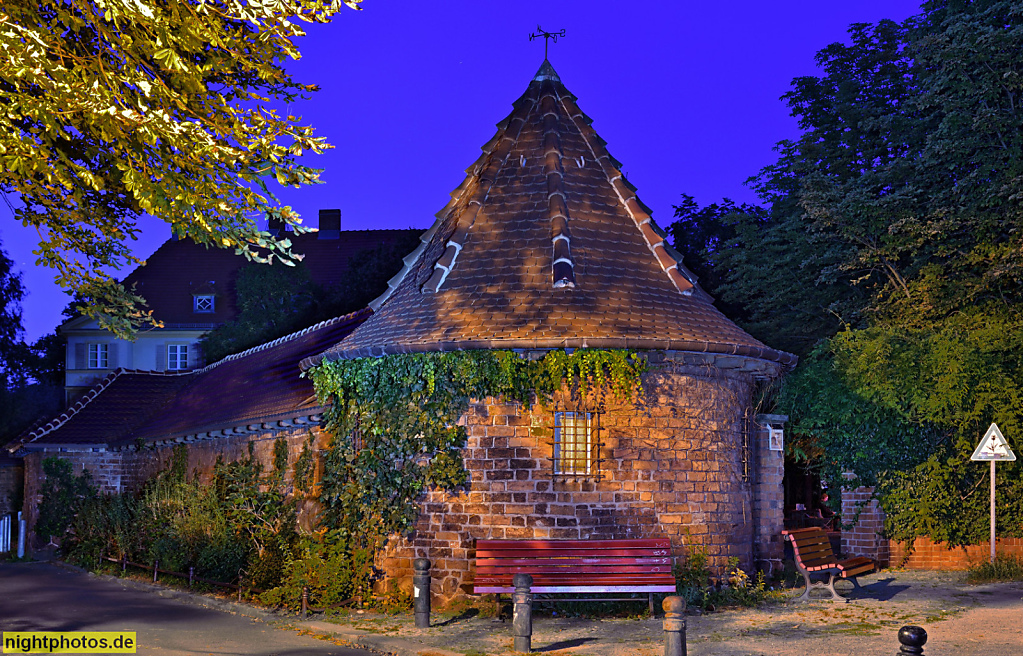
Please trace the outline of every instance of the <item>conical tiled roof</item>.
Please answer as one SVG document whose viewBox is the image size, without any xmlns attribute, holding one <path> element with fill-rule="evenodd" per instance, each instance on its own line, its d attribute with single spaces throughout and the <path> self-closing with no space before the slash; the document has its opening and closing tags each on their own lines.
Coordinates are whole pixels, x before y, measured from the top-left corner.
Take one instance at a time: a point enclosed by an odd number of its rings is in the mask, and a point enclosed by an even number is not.
<svg viewBox="0 0 1023 656">
<path fill-rule="evenodd" d="M 766 347 L 722 315 L 684 267 L 628 181 L 549 62 L 545 61 L 510 115 L 498 124 L 499 128 L 452 197 L 383 296 L 372 304 L 375 314 L 343 341 L 319 356 L 302 361 L 305 368 L 323 360 L 399 353 L 470 349 L 627 348 L 709 352 L 741 355 L 792 365 L 796 356 Z"/>
</svg>

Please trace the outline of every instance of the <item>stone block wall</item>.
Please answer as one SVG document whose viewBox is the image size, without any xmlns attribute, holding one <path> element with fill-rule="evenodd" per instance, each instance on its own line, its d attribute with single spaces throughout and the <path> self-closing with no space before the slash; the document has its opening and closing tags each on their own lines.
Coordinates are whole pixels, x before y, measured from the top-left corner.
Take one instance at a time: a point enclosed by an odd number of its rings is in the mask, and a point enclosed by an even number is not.
<svg viewBox="0 0 1023 656">
<path fill-rule="evenodd" d="M 75 476 L 87 469 L 91 473 L 94 484 L 102 495 L 136 490 L 159 471 L 168 467 L 172 458 L 173 446 L 163 446 L 138 452 L 131 449 L 117 451 L 97 450 L 51 450 L 28 453 L 24 459 L 25 467 L 23 507 L 31 544 L 42 546 L 35 537 L 34 529 L 37 518 L 43 479 L 42 460 L 56 456 L 71 462 Z M 285 482 L 290 482 L 294 465 L 306 444 L 311 444 L 314 452 L 323 448 L 328 437 L 318 429 L 296 429 L 252 435 L 241 435 L 187 443 L 188 462 L 187 469 L 189 476 L 198 475 L 202 481 L 210 481 L 218 458 L 230 463 L 248 456 L 249 442 L 253 444 L 253 455 L 267 468 L 272 467 L 274 442 L 279 438 L 287 440 L 289 469 Z M 315 502 L 307 500 L 299 504 L 299 524 L 306 528 L 312 528 L 319 507 Z M 320 468 L 319 459 L 313 459 Z"/>
<path fill-rule="evenodd" d="M 781 428 L 788 418 L 782 415 L 757 415 L 754 449 L 755 457 L 753 500 L 756 523 L 754 529 L 755 567 L 762 570 L 769 576 L 774 572 L 781 570 L 784 548 L 781 533 L 784 528 L 784 450 L 771 450 L 770 439 L 770 427 Z"/>
<path fill-rule="evenodd" d="M 741 566 L 750 569 L 753 558 L 754 517 L 752 484 L 744 474 L 752 454 L 744 453 L 744 435 L 753 379 L 742 373 L 668 363 L 644 374 L 644 396 L 630 403 L 607 399 L 599 419 L 600 460 L 598 475 L 586 477 L 554 476 L 552 467 L 554 410 L 579 410 L 563 397 L 550 406 L 528 409 L 489 398 L 474 404 L 462 419 L 470 435 L 463 455 L 472 481 L 463 493 L 428 492 L 415 531 L 407 540 L 396 541 L 378 562 L 387 576 L 408 588 L 413 558 L 428 557 L 433 561 L 433 592 L 443 600 L 472 591 L 475 539 L 561 539 L 670 537 L 676 559 L 697 548 L 706 550 L 711 568 L 723 568 L 731 555 L 739 558 Z M 782 492 L 779 463 L 769 460 L 760 492 L 767 512 L 764 517 L 774 531 Z M 777 547 L 768 544 L 763 551 L 773 554 Z"/>
</svg>

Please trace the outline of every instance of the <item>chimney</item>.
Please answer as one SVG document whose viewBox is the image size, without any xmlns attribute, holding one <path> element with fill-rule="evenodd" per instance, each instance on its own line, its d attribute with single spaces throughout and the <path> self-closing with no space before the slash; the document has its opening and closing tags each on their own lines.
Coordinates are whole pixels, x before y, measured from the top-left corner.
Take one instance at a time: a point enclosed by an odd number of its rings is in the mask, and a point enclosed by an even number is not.
<svg viewBox="0 0 1023 656">
<path fill-rule="evenodd" d="M 319 220 L 318 239 L 324 240 L 327 239 L 336 240 L 340 238 L 341 220 L 341 209 L 321 209 L 319 212 Z"/>
<path fill-rule="evenodd" d="M 276 237 L 283 235 L 287 228 L 287 226 L 283 219 L 272 217 L 268 218 L 268 232 L 272 235 Z"/>
</svg>

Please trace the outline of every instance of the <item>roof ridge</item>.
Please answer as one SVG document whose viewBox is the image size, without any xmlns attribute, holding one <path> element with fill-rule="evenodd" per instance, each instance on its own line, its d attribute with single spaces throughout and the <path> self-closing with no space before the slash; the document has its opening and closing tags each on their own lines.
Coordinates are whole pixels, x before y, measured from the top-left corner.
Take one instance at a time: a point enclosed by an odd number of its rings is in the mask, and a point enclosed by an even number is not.
<svg viewBox="0 0 1023 656">
<path fill-rule="evenodd" d="M 221 359 L 200 369 L 188 372 L 198 374 L 205 373 L 227 362 L 242 358 L 298 338 L 332 324 L 352 319 L 356 316 L 371 310 L 367 307 L 344 315 L 323 321 L 293 333 L 278 338 L 269 342 L 264 343 L 235 354 L 228 355 Z"/>
<path fill-rule="evenodd" d="M 460 212 L 453 232 L 448 238 L 443 252 L 435 262 L 433 271 L 421 289 L 422 293 L 434 293 L 439 291 L 453 268 L 481 209 L 486 201 L 500 171 L 505 165 L 512 150 L 517 143 L 526 121 L 522 114 L 528 116 L 537 103 L 539 99 L 530 97 L 534 89 L 532 84 L 514 104 L 514 109 L 506 119 L 507 123 L 503 129 L 501 137 L 488 154 L 485 164 L 476 167 L 474 173 L 463 182 L 466 192 L 471 186 L 470 180 L 478 181 L 472 196 Z M 520 121 L 514 137 L 510 136 L 509 131 L 514 121 Z"/>
<path fill-rule="evenodd" d="M 497 123 L 498 129 L 494 136 L 481 147 L 482 153 L 475 162 L 465 169 L 466 177 L 451 193 L 451 200 L 435 214 L 435 220 L 429 229 L 420 235 L 420 244 L 410 253 L 404 257 L 402 269 L 388 281 L 388 288 L 379 296 L 368 304 L 374 312 L 382 306 L 404 280 L 436 234 L 445 220 L 453 216 L 461 201 L 476 179 L 482 179 L 482 174 L 491 164 L 495 153 L 504 141 L 510 124 L 519 110 L 519 103 L 530 93 L 529 87 L 513 104 L 513 110 L 503 119 Z M 461 242 L 458 242 L 449 264 L 453 264 L 454 260 L 461 248 Z M 437 261 L 444 259 L 452 245 L 449 238 L 448 246 Z M 448 274 L 444 273 L 438 282 L 437 287 Z M 469 224 L 470 227 L 475 219 L 475 212 Z M 478 207 L 486 196 L 476 203 Z M 436 275 L 436 262 L 435 271 L 431 278 Z M 424 287 L 430 283 L 429 279 Z M 479 190 L 478 184 L 475 193 Z"/>
<path fill-rule="evenodd" d="M 30 432 L 25 439 L 16 442 L 19 447 L 27 443 L 32 442 L 65 424 L 93 400 L 104 389 L 123 373 L 128 371 L 123 368 L 117 368 L 95 385 L 80 399 L 71 407 L 67 409 L 54 419 Z"/>
<path fill-rule="evenodd" d="M 645 242 L 660 266 L 677 290 L 682 294 L 689 297 L 697 287 L 694 281 L 677 269 L 682 264 L 667 251 L 668 245 L 662 232 L 653 220 L 649 210 L 642 204 L 630 183 L 625 178 L 622 172 L 612 163 L 613 159 L 604 145 L 597 143 L 596 148 L 590 136 L 595 136 L 602 142 L 585 115 L 574 101 L 563 98 L 559 98 L 565 112 L 576 127 L 585 143 L 625 209 L 642 235 Z M 576 117 L 583 117 L 581 124 Z M 568 106 L 569 102 L 574 106 L 574 110 Z"/>
</svg>

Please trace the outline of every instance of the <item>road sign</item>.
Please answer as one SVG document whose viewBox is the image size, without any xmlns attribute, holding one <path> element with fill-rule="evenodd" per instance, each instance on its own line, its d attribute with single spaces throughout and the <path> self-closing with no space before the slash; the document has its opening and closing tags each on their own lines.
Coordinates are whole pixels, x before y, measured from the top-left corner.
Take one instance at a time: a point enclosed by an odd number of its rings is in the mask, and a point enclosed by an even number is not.
<svg viewBox="0 0 1023 656">
<path fill-rule="evenodd" d="M 1015 461 L 1016 457 L 997 425 L 993 422 L 972 455 L 970 460 L 977 461 Z"/>
</svg>

